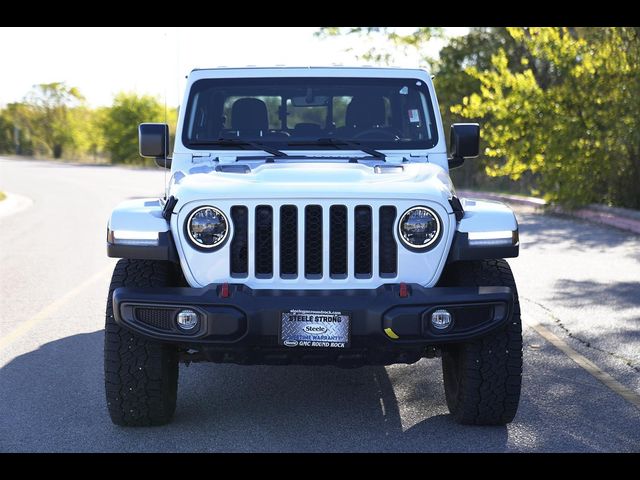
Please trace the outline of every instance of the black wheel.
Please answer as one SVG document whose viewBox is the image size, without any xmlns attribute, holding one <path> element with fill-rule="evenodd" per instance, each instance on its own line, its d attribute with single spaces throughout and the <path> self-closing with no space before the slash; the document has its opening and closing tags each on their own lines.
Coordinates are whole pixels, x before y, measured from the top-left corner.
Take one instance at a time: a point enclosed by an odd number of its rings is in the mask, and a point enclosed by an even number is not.
<svg viewBox="0 0 640 480">
<path fill-rule="evenodd" d="M 112 295 L 114 289 L 122 286 L 137 287 L 158 287 L 171 286 L 176 277 L 174 266 L 170 262 L 121 259 L 116 265 L 111 282 L 107 301 L 105 331 L 104 356 L 105 385 L 107 405 L 112 422 L 117 425 L 128 426 L 147 426 L 167 424 L 175 412 L 177 392 L 178 366 L 178 352 L 176 347 L 147 340 L 116 324 L 113 315 Z"/>
<path fill-rule="evenodd" d="M 488 425 L 503 425 L 511 422 L 515 417 L 520 397 L 522 370 L 522 334 L 519 303 L 514 277 L 508 264 L 504 259 L 454 263 L 447 268 L 440 284 L 450 286 L 507 286 L 513 289 L 515 297 L 512 319 L 506 326 L 473 342 L 448 346 L 442 350 L 442 363 L 445 394 L 448 407 L 456 422 L 463 424 Z"/>
</svg>

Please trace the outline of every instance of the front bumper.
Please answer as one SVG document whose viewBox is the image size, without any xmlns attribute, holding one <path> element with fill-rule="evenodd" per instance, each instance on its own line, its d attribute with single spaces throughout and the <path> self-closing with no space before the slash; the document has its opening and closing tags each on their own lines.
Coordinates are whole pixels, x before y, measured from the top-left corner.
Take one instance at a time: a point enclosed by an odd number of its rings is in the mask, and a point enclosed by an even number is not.
<svg viewBox="0 0 640 480">
<path fill-rule="evenodd" d="M 481 336 L 507 323 L 513 311 L 513 293 L 509 287 L 447 287 L 425 288 L 416 284 L 405 285 L 408 296 L 401 296 L 401 285 L 389 284 L 370 290 L 257 290 L 243 285 L 227 285 L 211 285 L 205 288 L 118 288 L 113 292 L 114 316 L 117 323 L 153 340 L 177 344 L 202 356 L 205 360 L 240 363 L 307 363 L 304 358 L 318 358 L 320 363 L 339 363 L 340 357 L 361 356 L 365 363 L 383 364 L 416 361 L 423 356 L 428 347 L 454 342 L 465 342 Z M 329 310 L 349 312 L 351 319 L 351 341 L 348 348 L 290 348 L 280 344 L 281 314 L 293 310 Z M 176 312 L 186 308 L 195 310 L 201 319 L 199 327 L 188 333 L 182 332 L 175 323 Z M 437 330 L 430 324 L 431 312 L 443 308 L 453 313 L 454 321 L 446 330 Z"/>
</svg>

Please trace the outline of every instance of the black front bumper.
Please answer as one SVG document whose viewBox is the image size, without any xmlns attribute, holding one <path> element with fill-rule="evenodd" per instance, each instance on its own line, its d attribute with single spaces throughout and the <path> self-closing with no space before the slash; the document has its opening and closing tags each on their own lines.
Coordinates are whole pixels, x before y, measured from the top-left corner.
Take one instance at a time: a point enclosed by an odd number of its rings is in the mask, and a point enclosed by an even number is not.
<svg viewBox="0 0 640 480">
<path fill-rule="evenodd" d="M 363 363 L 385 364 L 416 361 L 424 355 L 427 348 L 447 343 L 468 341 L 481 336 L 507 323 L 511 317 L 513 302 L 512 290 L 506 287 L 447 287 L 427 288 L 414 284 L 406 285 L 408 296 L 401 296 L 401 285 L 388 284 L 372 290 L 256 290 L 243 285 L 214 285 L 204 288 L 117 288 L 113 294 L 115 319 L 117 323 L 151 339 L 176 344 L 193 352 L 194 359 L 240 363 L 340 363 L 341 358 L 361 357 Z M 351 318 L 351 341 L 348 348 L 286 347 L 280 343 L 281 315 L 292 310 L 327 310 L 348 312 Z M 202 322 L 192 333 L 182 332 L 175 323 L 176 312 L 186 308 L 197 311 Z M 431 325 L 431 313 L 443 308 L 453 313 L 454 322 L 446 330 L 438 330 Z"/>
</svg>

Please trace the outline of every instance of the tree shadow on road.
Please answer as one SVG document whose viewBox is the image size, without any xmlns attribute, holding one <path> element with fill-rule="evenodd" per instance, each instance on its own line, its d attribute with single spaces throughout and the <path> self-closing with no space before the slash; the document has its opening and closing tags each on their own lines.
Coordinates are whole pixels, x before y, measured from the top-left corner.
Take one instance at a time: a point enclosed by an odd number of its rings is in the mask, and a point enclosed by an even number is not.
<svg viewBox="0 0 640 480">
<path fill-rule="evenodd" d="M 554 296 L 569 307 L 596 306 L 606 305 L 614 310 L 640 307 L 640 280 L 636 282 L 600 282 L 589 280 L 578 281 L 566 278 L 556 281 L 554 288 Z"/>
<path fill-rule="evenodd" d="M 604 251 L 616 246 L 629 247 L 629 255 L 640 262 L 640 236 L 611 227 L 593 223 L 583 220 L 547 214 L 545 215 L 529 213 L 518 214 L 518 219 L 521 236 L 521 248 L 526 249 L 529 244 L 543 251 L 546 247 L 556 250 L 559 245 L 566 247 L 567 251 Z"/>
</svg>

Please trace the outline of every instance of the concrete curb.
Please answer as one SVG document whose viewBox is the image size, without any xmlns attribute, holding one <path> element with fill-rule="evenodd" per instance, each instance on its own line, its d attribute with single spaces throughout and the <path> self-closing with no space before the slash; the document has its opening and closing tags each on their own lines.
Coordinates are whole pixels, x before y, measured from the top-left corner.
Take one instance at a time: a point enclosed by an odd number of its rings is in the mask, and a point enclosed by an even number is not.
<svg viewBox="0 0 640 480">
<path fill-rule="evenodd" d="M 0 219 L 5 218 L 21 211 L 31 206 L 34 202 L 29 198 L 21 195 L 4 192 L 6 196 L 5 200 L 0 201 Z"/>
<path fill-rule="evenodd" d="M 457 192 L 463 197 L 468 197 L 499 201 L 512 204 L 540 209 L 544 208 L 553 213 L 573 217 L 600 224 L 614 227 L 640 235 L 640 211 L 613 207 L 609 207 L 605 205 L 593 204 L 583 208 L 571 211 L 557 206 L 549 206 L 545 200 L 538 198 L 486 192 L 463 190 Z"/>
</svg>

